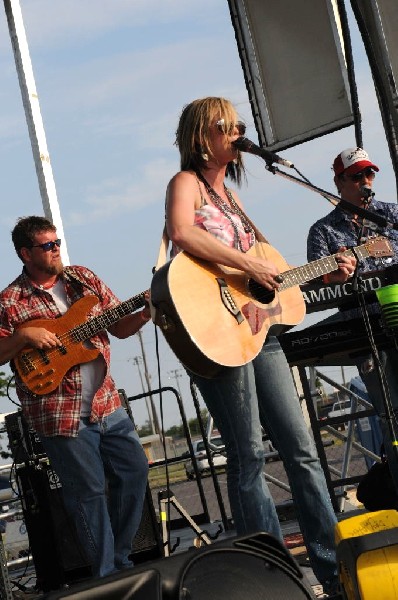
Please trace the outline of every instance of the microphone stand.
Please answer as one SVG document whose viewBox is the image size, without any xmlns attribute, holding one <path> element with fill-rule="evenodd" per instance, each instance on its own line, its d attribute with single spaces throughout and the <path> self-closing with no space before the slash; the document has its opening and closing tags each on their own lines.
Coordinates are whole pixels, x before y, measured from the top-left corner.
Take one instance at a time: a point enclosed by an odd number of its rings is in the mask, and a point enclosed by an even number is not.
<svg viewBox="0 0 398 600">
<path fill-rule="evenodd" d="M 356 267 L 354 272 L 352 289 L 356 292 L 360 308 L 365 325 L 369 341 L 372 356 L 381 388 L 381 393 L 385 414 L 379 415 L 386 423 L 395 460 L 398 465 L 398 430 L 394 410 L 392 405 L 386 377 L 374 340 L 366 309 L 366 305 L 363 292 L 362 278 L 359 273 L 359 261 L 356 255 L 357 261 Z M 365 226 L 376 231 L 382 229 L 391 229 L 398 230 L 398 224 L 390 221 L 381 215 L 376 214 L 369 210 L 355 205 L 345 199 L 330 193 L 314 185 L 307 179 L 294 167 L 297 172 L 303 179 L 294 176 L 281 170 L 270 162 L 267 162 L 266 168 L 271 172 L 287 179 L 323 196 L 335 206 L 339 205 L 343 210 L 362 217 L 362 224 L 358 236 L 357 245 L 360 245 L 364 232 Z M 398 493 L 398 481 L 396 482 L 392 479 L 395 487 Z M 366 204 L 370 203 L 372 197 L 368 197 Z M 354 254 L 356 250 L 352 250 Z"/>
<path fill-rule="evenodd" d="M 335 206 L 340 205 L 345 210 L 353 214 L 357 214 L 376 226 L 376 231 L 378 227 L 382 229 L 391 229 L 398 230 L 398 223 L 391 222 L 383 216 L 368 210 L 361 207 L 358 207 L 347 200 L 324 190 L 316 186 L 307 180 L 306 178 L 302 179 L 280 170 L 279 168 L 274 165 L 267 163 L 266 169 L 275 174 L 285 178 L 323 196 Z M 302 177 L 304 176 L 300 173 Z"/>
<path fill-rule="evenodd" d="M 384 409 L 384 412 L 378 416 L 385 421 L 388 430 L 389 440 L 394 458 L 398 465 L 398 436 L 397 425 L 393 406 L 392 405 L 388 383 L 378 350 L 375 343 L 372 330 L 368 316 L 364 294 L 363 280 L 359 272 L 359 260 L 354 249 L 352 249 L 357 261 L 352 280 L 352 290 L 357 296 L 362 316 L 365 326 L 371 350 L 371 354 L 374 366 L 379 382 Z M 363 243 L 365 224 L 363 220 L 357 238 L 357 245 Z M 372 197 L 368 197 L 365 205 L 370 203 Z M 393 481 L 398 493 L 398 482 Z M 361 367 L 359 370 L 361 376 Z"/>
</svg>

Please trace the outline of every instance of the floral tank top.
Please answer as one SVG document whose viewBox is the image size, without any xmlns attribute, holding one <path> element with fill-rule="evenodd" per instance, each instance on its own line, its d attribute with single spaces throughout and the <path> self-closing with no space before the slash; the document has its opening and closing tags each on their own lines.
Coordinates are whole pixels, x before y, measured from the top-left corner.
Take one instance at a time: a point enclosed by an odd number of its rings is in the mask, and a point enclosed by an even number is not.
<svg viewBox="0 0 398 600">
<path fill-rule="evenodd" d="M 205 204 L 195 211 L 195 219 L 194 224 L 199 227 L 207 231 L 219 240 L 228 246 L 237 248 L 237 243 L 235 237 L 235 230 L 230 221 L 216 206 L 209 204 Z M 254 243 L 254 235 L 250 232 L 246 232 L 238 215 L 230 214 L 230 218 L 233 220 L 240 239 L 242 248 L 244 252 L 248 251 Z"/>
<path fill-rule="evenodd" d="M 229 214 L 229 218 L 224 215 L 218 207 L 212 204 L 208 204 L 199 185 L 201 200 L 201 204 L 200 208 L 195 210 L 194 225 L 207 231 L 212 235 L 223 243 L 230 247 L 238 248 L 235 230 L 238 234 L 242 250 L 246 252 L 254 245 L 255 241 L 254 233 L 245 231 L 244 227 L 238 214 Z M 171 250 L 172 259 L 180 250 L 174 243 Z M 232 219 L 235 227 L 231 224 L 230 219 Z"/>
</svg>

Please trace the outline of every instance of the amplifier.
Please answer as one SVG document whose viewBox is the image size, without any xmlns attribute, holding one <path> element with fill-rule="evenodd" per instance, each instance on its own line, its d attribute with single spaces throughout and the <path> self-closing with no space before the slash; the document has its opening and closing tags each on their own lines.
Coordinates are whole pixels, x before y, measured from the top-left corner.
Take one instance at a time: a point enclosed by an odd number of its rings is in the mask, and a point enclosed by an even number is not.
<svg viewBox="0 0 398 600">
<path fill-rule="evenodd" d="M 81 580 L 91 575 L 91 567 L 80 543 L 77 531 L 74 523 L 69 517 L 64 506 L 61 490 L 61 484 L 56 474 L 49 465 L 43 461 L 38 465 L 25 465 L 16 469 L 16 479 L 21 497 L 24 517 L 36 572 L 38 588 L 46 592 L 56 589 L 62 585 Z"/>
<path fill-rule="evenodd" d="M 36 432 L 29 427 L 21 411 L 6 415 L 4 420 L 6 429 L 8 436 L 10 449 L 13 459 L 17 464 L 31 461 L 40 458 L 46 458 L 46 453 Z"/>
</svg>

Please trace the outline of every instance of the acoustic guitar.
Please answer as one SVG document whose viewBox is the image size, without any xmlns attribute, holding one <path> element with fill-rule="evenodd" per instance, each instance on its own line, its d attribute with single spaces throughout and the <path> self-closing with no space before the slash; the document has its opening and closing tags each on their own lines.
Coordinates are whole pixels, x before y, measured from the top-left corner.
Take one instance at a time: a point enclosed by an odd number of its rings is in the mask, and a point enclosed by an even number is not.
<svg viewBox="0 0 398 600">
<path fill-rule="evenodd" d="M 27 347 L 20 351 L 14 359 L 14 365 L 21 379 L 27 388 L 32 392 L 39 395 L 50 393 L 58 387 L 67 371 L 75 365 L 88 362 L 95 359 L 99 353 L 98 349 L 85 347 L 83 343 L 99 332 L 106 329 L 128 314 L 145 305 L 145 291 L 127 300 L 95 317 L 86 320 L 91 309 L 100 301 L 96 295 L 87 295 L 75 302 L 63 316 L 55 319 L 36 319 L 27 321 L 20 325 L 19 329 L 29 327 L 43 327 L 56 334 L 62 345 L 50 349 L 42 350 Z"/>
<path fill-rule="evenodd" d="M 300 323 L 306 314 L 305 303 L 299 285 L 337 269 L 336 255 L 331 255 L 296 268 L 290 268 L 280 253 L 267 243 L 256 243 L 247 253 L 267 259 L 276 264 L 283 278 L 278 290 L 271 292 L 240 271 L 199 259 L 182 252 L 155 272 L 151 285 L 151 301 L 154 321 L 161 329 L 169 345 L 183 365 L 196 374 L 209 378 L 219 375 L 224 367 L 241 366 L 251 361 L 260 351 L 268 334 L 278 335 L 287 329 Z M 369 257 L 393 256 L 394 252 L 388 240 L 380 236 L 370 239 L 367 243 L 342 253 L 348 256 L 356 256 L 359 260 Z"/>
</svg>

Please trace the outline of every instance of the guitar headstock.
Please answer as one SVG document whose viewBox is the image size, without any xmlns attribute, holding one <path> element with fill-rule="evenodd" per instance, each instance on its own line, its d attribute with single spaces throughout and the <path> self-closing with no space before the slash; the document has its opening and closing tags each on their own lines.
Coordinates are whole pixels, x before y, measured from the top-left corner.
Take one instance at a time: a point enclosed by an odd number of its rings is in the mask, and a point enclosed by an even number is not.
<svg viewBox="0 0 398 600">
<path fill-rule="evenodd" d="M 370 239 L 363 245 L 366 249 L 369 255 L 370 256 L 375 258 L 384 257 L 390 257 L 394 255 L 394 251 L 392 247 L 391 242 L 386 238 L 382 236 L 377 236 Z"/>
</svg>

